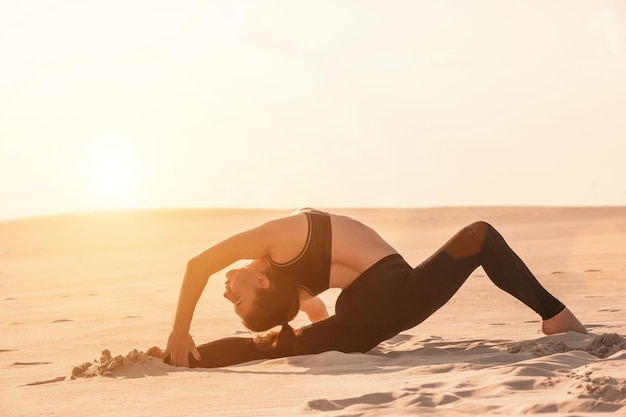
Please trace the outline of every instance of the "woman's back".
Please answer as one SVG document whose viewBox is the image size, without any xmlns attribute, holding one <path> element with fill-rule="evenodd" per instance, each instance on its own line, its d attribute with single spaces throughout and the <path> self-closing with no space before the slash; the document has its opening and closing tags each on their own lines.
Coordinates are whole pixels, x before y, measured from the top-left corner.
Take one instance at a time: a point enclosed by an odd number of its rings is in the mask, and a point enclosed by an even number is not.
<svg viewBox="0 0 626 417">
<path fill-rule="evenodd" d="M 358 221 L 346 216 L 329 214 L 331 229 L 331 265 L 329 286 L 344 289 L 359 275 L 379 260 L 397 251 L 382 238 L 379 234 L 369 227 Z M 306 211 L 319 212 L 312 209 L 298 211 L 290 216 L 270 221 L 264 225 L 266 232 L 270 234 L 268 254 L 272 261 L 281 264 L 289 263 L 298 257 L 307 245 L 307 238 L 310 232 L 310 223 Z"/>
<path fill-rule="evenodd" d="M 391 254 L 398 252 L 384 240 L 377 232 L 360 222 L 345 216 L 331 214 L 332 240 L 332 253 L 330 287 L 346 288 L 354 279 L 379 260 Z"/>
</svg>

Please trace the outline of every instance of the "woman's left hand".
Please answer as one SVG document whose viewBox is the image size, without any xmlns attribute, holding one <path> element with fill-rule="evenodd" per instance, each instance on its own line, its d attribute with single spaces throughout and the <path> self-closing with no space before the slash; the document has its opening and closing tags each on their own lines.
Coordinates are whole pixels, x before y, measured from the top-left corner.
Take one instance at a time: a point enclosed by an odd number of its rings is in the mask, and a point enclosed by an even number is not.
<svg viewBox="0 0 626 417">
<path fill-rule="evenodd" d="M 188 332 L 182 332 L 174 330 L 169 335 L 166 351 L 164 351 L 163 358 L 170 357 L 170 364 L 179 367 L 189 367 L 189 354 L 190 352 L 197 361 L 202 360 L 200 355 L 191 336 Z"/>
</svg>

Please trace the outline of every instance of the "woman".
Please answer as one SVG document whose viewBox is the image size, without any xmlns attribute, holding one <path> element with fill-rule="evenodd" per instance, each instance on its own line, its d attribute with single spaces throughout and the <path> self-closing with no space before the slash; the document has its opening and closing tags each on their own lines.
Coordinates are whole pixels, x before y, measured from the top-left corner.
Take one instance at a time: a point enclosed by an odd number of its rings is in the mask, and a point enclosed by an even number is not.
<svg viewBox="0 0 626 417">
<path fill-rule="evenodd" d="M 370 228 L 351 218 L 310 209 L 305 209 L 231 237 L 206 250 L 188 262 L 179 297 L 175 322 L 164 353 L 156 349 L 151 352 L 174 366 L 209 367 L 226 366 L 252 360 L 317 353 L 333 350 L 345 352 L 366 352 L 381 342 L 422 322 L 448 301 L 477 267 L 481 265 L 489 277 L 498 287 L 516 297 L 543 318 L 542 329 L 545 334 L 573 331 L 586 333 L 585 329 L 575 316 L 558 300 L 547 292 L 494 228 L 485 222 L 476 222 L 462 229 L 431 257 L 415 268 L 408 265 L 395 249 Z M 189 330 L 195 306 L 210 276 L 240 259 L 253 259 L 247 265 L 227 272 L 225 297 L 233 303 L 234 309 L 249 329 L 261 332 L 282 324 L 282 331 L 257 339 L 237 337 L 222 339 L 196 347 Z M 324 305 L 316 296 L 324 290 L 337 287 L 342 290 L 336 302 L 335 315 L 328 317 Z M 294 332 L 288 324 L 300 310 L 305 311 L 313 323 Z"/>
</svg>

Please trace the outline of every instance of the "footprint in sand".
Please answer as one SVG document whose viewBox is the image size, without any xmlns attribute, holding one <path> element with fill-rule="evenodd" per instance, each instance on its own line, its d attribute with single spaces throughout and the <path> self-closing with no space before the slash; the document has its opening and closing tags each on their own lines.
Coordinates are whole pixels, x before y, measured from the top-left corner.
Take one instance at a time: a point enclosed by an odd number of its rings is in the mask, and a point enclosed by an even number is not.
<svg viewBox="0 0 626 417">
<path fill-rule="evenodd" d="M 30 386 L 39 385 L 57 382 L 63 381 L 67 378 L 63 376 L 52 379 L 40 381 L 37 381 L 25 384 L 26 386 Z"/>
<path fill-rule="evenodd" d="M 14 361 L 13 366 L 23 366 L 40 365 L 50 364 L 53 362 L 15 362 Z"/>
<path fill-rule="evenodd" d="M 318 411 L 327 411 L 340 410 L 353 405 L 360 404 L 366 404 L 379 405 L 391 402 L 397 398 L 395 394 L 388 392 L 383 393 L 378 393 L 368 394 L 358 397 L 334 400 L 322 399 L 317 399 L 308 401 L 305 408 Z"/>
</svg>

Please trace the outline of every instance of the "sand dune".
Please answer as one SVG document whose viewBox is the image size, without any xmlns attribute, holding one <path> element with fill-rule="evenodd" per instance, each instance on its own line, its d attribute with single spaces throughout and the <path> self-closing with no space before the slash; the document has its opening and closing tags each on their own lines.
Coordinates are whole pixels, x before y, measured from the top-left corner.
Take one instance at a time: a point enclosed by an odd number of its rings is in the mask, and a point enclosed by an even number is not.
<svg viewBox="0 0 626 417">
<path fill-rule="evenodd" d="M 150 345 L 164 345 L 171 326 L 179 286 L 186 260 L 212 243 L 240 230 L 288 212 L 277 211 L 199 210 L 80 214 L 0 222 L 0 311 L 2 315 L 0 415 L 5 416 L 196 416 L 274 416 L 319 415 L 328 416 L 499 415 L 590 416 L 626 413 L 626 332 L 624 306 L 626 295 L 626 208 L 450 208 L 411 210 L 341 210 L 373 226 L 413 264 L 418 264 L 459 228 L 472 220 L 488 220 L 499 230 L 547 288 L 571 308 L 591 332 L 587 335 L 572 333 L 544 336 L 540 331 L 540 320 L 533 312 L 492 285 L 479 268 L 451 302 L 424 323 L 385 342 L 367 354 L 345 354 L 337 352 L 253 362 L 227 368 L 209 369 L 176 369 L 143 354 Z M 191 331 L 197 343 L 246 332 L 221 295 L 223 272 L 212 277 L 197 309 Z M 330 290 L 321 295 L 331 312 L 338 292 Z M 305 317 L 298 316 L 294 325 L 306 324 Z M 88 364 L 82 373 L 73 369 Z"/>
</svg>

